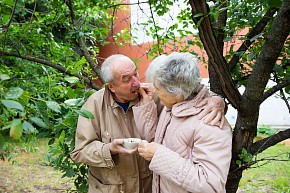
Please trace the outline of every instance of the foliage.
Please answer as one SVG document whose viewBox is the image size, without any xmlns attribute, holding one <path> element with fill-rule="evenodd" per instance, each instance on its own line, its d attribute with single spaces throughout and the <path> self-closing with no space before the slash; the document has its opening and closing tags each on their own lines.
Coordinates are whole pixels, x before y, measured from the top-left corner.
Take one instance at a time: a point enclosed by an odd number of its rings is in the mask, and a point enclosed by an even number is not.
<svg viewBox="0 0 290 193">
<path fill-rule="evenodd" d="M 66 177 L 74 177 L 76 186 L 80 192 L 86 192 L 86 166 L 73 163 L 70 158 L 69 153 L 73 148 L 77 119 L 79 115 L 89 118 L 93 118 L 92 114 L 85 109 L 81 109 L 82 103 L 95 91 L 83 83 L 85 78 L 90 80 L 95 79 L 95 74 L 82 53 L 82 47 L 79 42 L 81 38 L 85 38 L 86 48 L 94 62 L 98 63 L 97 57 L 99 50 L 99 46 L 107 44 L 106 39 L 109 33 L 109 26 L 113 16 L 107 13 L 113 1 L 87 1 L 79 0 L 73 2 L 69 1 L 21 0 L 16 1 L 10 0 L 0 0 L 0 28 L 2 32 L 0 36 L 0 50 L 12 55 L 17 54 L 22 57 L 5 57 L 1 51 L 0 66 L 0 158 L 13 160 L 13 154 L 18 141 L 29 141 L 33 138 L 47 137 L 52 139 L 48 142 L 51 146 L 50 153 L 47 157 L 51 164 L 61 169 Z"/>
<path fill-rule="evenodd" d="M 277 132 L 271 127 L 267 126 L 261 126 L 258 128 L 257 135 L 258 136 L 271 136 Z"/>
</svg>

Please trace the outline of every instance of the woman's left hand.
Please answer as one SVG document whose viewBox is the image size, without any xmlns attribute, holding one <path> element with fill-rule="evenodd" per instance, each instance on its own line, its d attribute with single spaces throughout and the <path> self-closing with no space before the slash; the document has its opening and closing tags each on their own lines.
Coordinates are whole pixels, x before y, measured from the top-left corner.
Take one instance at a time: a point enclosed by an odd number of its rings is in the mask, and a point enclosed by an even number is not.
<svg viewBox="0 0 290 193">
<path fill-rule="evenodd" d="M 156 149 L 161 145 L 153 142 L 150 143 L 146 142 L 144 142 L 144 141 L 140 143 L 138 147 L 138 151 L 140 156 L 144 158 L 145 160 L 150 161 L 152 158 L 156 150 Z"/>
</svg>

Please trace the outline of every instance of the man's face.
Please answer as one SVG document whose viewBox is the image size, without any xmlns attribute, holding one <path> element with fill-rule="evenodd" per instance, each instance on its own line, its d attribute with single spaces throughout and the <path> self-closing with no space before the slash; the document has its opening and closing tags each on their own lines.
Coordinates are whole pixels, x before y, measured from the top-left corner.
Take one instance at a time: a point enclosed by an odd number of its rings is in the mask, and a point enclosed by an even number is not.
<svg viewBox="0 0 290 193">
<path fill-rule="evenodd" d="M 120 58 L 120 59 L 117 64 L 114 65 L 112 69 L 113 71 L 114 81 L 110 83 L 107 83 L 108 88 L 114 93 L 114 99 L 119 102 L 124 103 L 129 102 L 135 100 L 138 96 L 138 91 L 140 86 L 139 77 L 135 64 L 130 60 L 126 58 Z"/>
</svg>

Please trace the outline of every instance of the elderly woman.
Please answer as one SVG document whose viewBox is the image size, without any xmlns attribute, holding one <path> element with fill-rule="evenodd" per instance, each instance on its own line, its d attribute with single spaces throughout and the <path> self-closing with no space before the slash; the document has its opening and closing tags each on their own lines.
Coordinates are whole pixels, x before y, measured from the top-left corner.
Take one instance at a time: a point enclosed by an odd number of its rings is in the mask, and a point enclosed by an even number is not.
<svg viewBox="0 0 290 193">
<path fill-rule="evenodd" d="M 230 126 L 226 120 L 221 129 L 218 127 L 219 123 L 215 126 L 205 124 L 197 118 L 206 106 L 200 107 L 195 106 L 205 98 L 212 96 L 206 86 L 202 85 L 198 65 L 199 61 L 194 55 L 187 53 L 173 53 L 169 55 L 157 57 L 150 65 L 146 74 L 148 75 L 147 79 L 153 82 L 154 88 L 164 107 L 158 119 L 157 114 L 157 108 L 152 99 L 154 94 L 148 87 L 140 88 L 141 101 L 140 105 L 133 108 L 134 116 L 139 132 L 145 139 L 151 143 L 144 142 L 140 144 L 138 150 L 140 155 L 147 160 L 151 160 L 149 167 L 153 172 L 153 183 L 152 190 L 156 193 L 186 193 L 190 192 L 195 193 L 209 193 L 214 192 L 221 193 L 225 192 L 225 186 L 231 158 L 232 134 Z"/>
</svg>

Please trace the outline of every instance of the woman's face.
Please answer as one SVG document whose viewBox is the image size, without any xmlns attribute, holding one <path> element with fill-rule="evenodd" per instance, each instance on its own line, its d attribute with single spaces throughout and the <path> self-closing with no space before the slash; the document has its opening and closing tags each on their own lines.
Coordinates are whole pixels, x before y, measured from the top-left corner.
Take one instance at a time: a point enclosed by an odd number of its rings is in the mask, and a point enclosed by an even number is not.
<svg viewBox="0 0 290 193">
<path fill-rule="evenodd" d="M 159 85 L 155 83 L 154 84 L 155 90 L 161 102 L 161 104 L 165 106 L 169 109 L 171 109 L 173 105 L 184 100 L 183 99 L 181 96 L 174 95 L 176 94 L 168 93 L 164 88 Z"/>
</svg>

